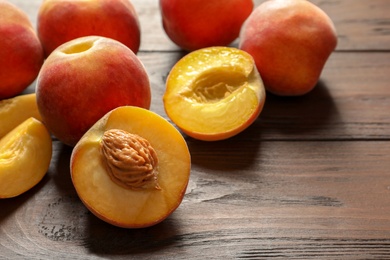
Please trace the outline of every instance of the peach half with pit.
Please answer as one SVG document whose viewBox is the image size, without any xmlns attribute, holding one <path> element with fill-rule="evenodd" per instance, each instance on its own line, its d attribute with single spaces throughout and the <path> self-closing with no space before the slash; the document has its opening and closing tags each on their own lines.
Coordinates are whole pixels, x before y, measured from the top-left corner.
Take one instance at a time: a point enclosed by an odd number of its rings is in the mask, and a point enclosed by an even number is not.
<svg viewBox="0 0 390 260">
<path fill-rule="evenodd" d="M 36 119 L 31 117 L 20 124 L 0 139 L 0 198 L 9 198 L 17 196 L 29 190 L 42 180 L 49 168 L 52 155 L 52 140 L 50 135 L 43 123 Z"/>
<path fill-rule="evenodd" d="M 16 96 L 12 98 L 1 100 L 0 101 L 0 139 L 17 126 L 28 118 L 33 117 L 41 121 L 42 121 L 41 117 L 39 113 L 36 101 L 36 96 L 35 92 L 30 94 L 27 94 Z"/>
<path fill-rule="evenodd" d="M 182 202 L 189 180 L 191 164 L 190 154 L 186 143 L 180 132 L 170 123 L 165 119 L 152 111 L 132 106 L 123 106 L 114 109 L 101 118 L 96 124 L 89 129 L 76 145 L 72 152 L 70 165 L 72 181 L 79 197 L 86 207 L 97 217 L 110 224 L 125 228 L 140 228 L 154 225 L 166 219 Z"/>
<path fill-rule="evenodd" d="M 149 109 L 151 102 L 151 89 L 147 72 L 141 61 L 128 47 L 116 40 L 99 36 L 87 36 L 72 40 L 62 45 L 52 52 L 46 60 L 37 78 L 36 91 L 37 103 L 39 111 L 45 124 L 52 134 L 64 143 L 70 146 L 74 146 L 84 133 L 97 121 L 109 111 L 119 106 L 130 105 Z"/>
<path fill-rule="evenodd" d="M 263 108 L 265 101 L 265 89 L 261 77 L 256 68 L 253 58 L 247 53 L 236 48 L 218 46 L 206 48 L 191 52 L 178 61 L 171 70 L 166 81 L 166 88 L 163 98 L 164 108 L 169 118 L 186 134 L 196 139 L 207 141 L 215 141 L 229 138 L 241 132 L 251 125 L 258 117 Z"/>
</svg>

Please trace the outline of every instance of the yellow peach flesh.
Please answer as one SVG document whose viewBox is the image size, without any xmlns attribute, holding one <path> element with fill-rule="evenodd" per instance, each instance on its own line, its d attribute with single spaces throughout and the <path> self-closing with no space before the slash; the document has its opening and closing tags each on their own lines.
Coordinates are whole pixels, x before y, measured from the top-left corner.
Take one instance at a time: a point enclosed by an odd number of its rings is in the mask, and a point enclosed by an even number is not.
<svg viewBox="0 0 390 260">
<path fill-rule="evenodd" d="M 122 107 L 112 111 L 100 120 L 87 132 L 76 146 L 72 155 L 71 164 L 72 180 L 81 200 L 93 213 L 102 219 L 116 226 L 131 228 L 150 226 L 162 221 L 179 206 L 187 186 L 190 170 L 190 157 L 188 149 L 182 136 L 171 124 L 161 117 L 145 109 L 133 107 Z M 159 166 L 158 183 L 161 189 L 130 190 L 120 186 L 111 180 L 101 159 L 100 142 L 104 132 L 110 129 L 121 129 L 140 136 L 148 140 L 155 150 L 159 160 Z"/>
<path fill-rule="evenodd" d="M 7 198 L 14 197 L 23 193 L 35 186 L 43 177 L 46 173 L 49 167 L 52 154 L 52 141 L 50 135 L 45 127 L 41 122 L 34 118 L 29 118 L 15 128 L 0 140 L 0 198 Z"/>
<path fill-rule="evenodd" d="M 17 96 L 13 98 L 5 99 L 0 101 L 0 139 L 25 120 L 30 117 L 34 117 L 40 121 L 43 121 L 39 113 L 36 101 L 36 94 L 34 93 L 32 94 L 28 94 Z"/>
<path fill-rule="evenodd" d="M 254 120 L 262 109 L 265 98 L 265 90 L 252 58 L 247 54 L 236 49 L 225 47 L 214 47 L 204 49 L 191 53 L 179 61 L 170 72 L 167 81 L 167 88 L 163 98 L 166 112 L 173 122 L 186 133 L 194 137 L 206 140 L 210 139 L 223 139 L 231 136 L 248 126 L 248 122 Z"/>
</svg>

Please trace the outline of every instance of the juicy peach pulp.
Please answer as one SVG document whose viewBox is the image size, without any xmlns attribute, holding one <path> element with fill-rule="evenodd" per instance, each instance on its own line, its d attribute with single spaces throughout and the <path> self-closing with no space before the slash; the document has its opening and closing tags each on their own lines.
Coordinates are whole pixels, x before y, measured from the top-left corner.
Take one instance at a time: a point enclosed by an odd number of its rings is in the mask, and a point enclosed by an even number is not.
<svg viewBox="0 0 390 260">
<path fill-rule="evenodd" d="M 7 99 L 1 100 L 0 101 L 0 139 L 17 126 L 28 118 L 33 117 L 41 121 L 41 117 L 39 113 L 36 101 L 36 93 L 22 95 Z"/>
<path fill-rule="evenodd" d="M 74 148 L 71 157 L 71 175 L 74 186 L 80 198 L 87 208 L 99 218 L 113 225 L 128 228 L 137 228 L 151 226 L 160 222 L 170 215 L 180 204 L 184 196 L 189 179 L 191 162 L 189 151 L 185 141 L 179 131 L 165 119 L 151 111 L 137 107 L 125 106 L 114 109 L 108 113 L 93 126 L 80 140 Z M 158 159 L 158 165 L 157 186 L 145 187 L 134 189 L 125 187 L 114 180 L 109 173 L 102 151 L 102 140 L 105 132 L 112 130 L 123 130 L 129 133 L 137 135 L 147 140 L 154 149 Z M 116 158 L 126 157 L 120 153 L 126 153 L 125 149 L 121 151 L 122 141 L 117 145 Z"/>
<path fill-rule="evenodd" d="M 169 74 L 166 83 L 166 89 L 163 99 L 165 110 L 170 119 L 186 134 L 200 140 L 211 141 L 226 139 L 240 133 L 255 121 L 262 110 L 265 100 L 265 91 L 262 81 L 251 56 L 245 52 L 237 49 L 228 47 L 211 47 L 198 50 L 188 54 L 176 63 Z"/>
<path fill-rule="evenodd" d="M 9 98 L 18 94 L 28 87 L 36 78 L 43 63 L 44 59 L 43 48 L 29 20 L 27 15 L 15 6 L 5 1 L 0 1 L 0 55 L 1 59 L 0 66 L 0 99 Z"/>
<path fill-rule="evenodd" d="M 47 57 L 55 48 L 68 41 L 84 36 L 97 35 L 114 39 L 119 41 L 127 46 L 136 54 L 139 50 L 141 34 L 138 16 L 135 9 L 129 0 L 99 0 L 95 1 L 75 0 L 71 1 L 57 0 L 45 0 L 42 3 L 38 13 L 37 26 L 38 34 L 44 48 Z"/>
<path fill-rule="evenodd" d="M 254 5 L 252 0 L 186 0 L 159 0 L 163 27 L 169 38 L 175 43 L 182 48 L 190 51 L 202 48 L 214 46 L 225 46 L 231 43 L 238 37 L 241 27 L 245 20 L 251 13 Z"/>
<path fill-rule="evenodd" d="M 151 98 L 151 92 L 149 79 L 144 66 L 137 56 L 128 48 L 120 42 L 109 38 L 97 36 L 88 36 L 76 39 L 66 43 L 57 48 L 46 60 L 37 78 L 36 92 L 38 108 L 45 124 L 48 128 L 59 140 L 68 145 L 74 146 L 84 133 L 98 120 L 108 112 L 114 108 L 125 105 L 132 105 L 146 108 L 150 108 Z"/>
<path fill-rule="evenodd" d="M 27 191 L 39 183 L 46 173 L 50 165 L 52 153 L 52 142 L 51 137 L 45 126 L 38 120 L 34 118 L 29 118 L 12 130 L 0 140 L 0 198 L 8 198 L 17 196 Z"/>
</svg>

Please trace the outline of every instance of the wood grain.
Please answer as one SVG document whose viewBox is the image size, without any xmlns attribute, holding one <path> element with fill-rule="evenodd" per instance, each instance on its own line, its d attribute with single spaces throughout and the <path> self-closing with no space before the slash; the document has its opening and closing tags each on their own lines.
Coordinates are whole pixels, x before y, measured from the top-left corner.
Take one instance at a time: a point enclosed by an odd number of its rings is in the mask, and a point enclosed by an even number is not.
<svg viewBox="0 0 390 260">
<path fill-rule="evenodd" d="M 185 136 L 192 158 L 191 180 L 183 203 L 167 220 L 153 227 L 142 229 L 122 229 L 106 224 L 91 214 L 79 200 L 70 179 L 69 161 L 72 150 L 53 138 L 53 159 L 48 172 L 43 181 L 27 193 L 12 199 L 0 200 L 0 259 L 316 259 L 390 259 L 390 32 L 390 0 L 312 0 L 325 10 L 335 22 L 339 37 L 339 45 L 326 64 L 317 87 L 305 97 L 283 98 L 268 94 L 265 107 L 257 121 L 244 132 L 228 140 L 217 142 L 200 142 Z M 133 0 L 140 17 L 142 32 L 141 50 L 138 55 L 146 67 L 152 86 L 152 110 L 166 118 L 162 101 L 166 78 L 172 66 L 185 54 L 169 40 L 162 30 L 157 0 Z M 26 11 L 34 24 L 40 0 L 11 0 Z M 34 92 L 35 82 L 25 92 Z M 264 1 L 255 0 L 256 6 Z"/>
<path fill-rule="evenodd" d="M 389 178 L 390 144 L 379 142 L 273 142 L 266 141 L 259 143 L 251 141 L 239 142 L 232 140 L 215 144 L 188 140 L 193 161 L 191 181 L 184 201 L 177 211 L 166 221 L 154 227 L 140 230 L 127 230 L 113 227 L 99 220 L 86 210 L 79 200 L 71 183 L 67 167 L 71 149 L 58 143 L 54 154 L 56 158 L 43 182 L 29 192 L 15 199 L 1 201 L 0 226 L 1 255 L 27 257 L 33 253 L 40 259 L 55 256 L 60 258 L 85 259 L 87 254 L 98 256 L 108 256 L 113 259 L 133 257 L 145 254 L 146 258 L 155 259 L 160 255 L 178 258 L 226 257 L 242 258 L 275 256 L 301 258 L 314 256 L 323 257 L 348 257 L 352 259 L 367 256 L 386 257 L 390 252 L 390 185 Z"/>
</svg>

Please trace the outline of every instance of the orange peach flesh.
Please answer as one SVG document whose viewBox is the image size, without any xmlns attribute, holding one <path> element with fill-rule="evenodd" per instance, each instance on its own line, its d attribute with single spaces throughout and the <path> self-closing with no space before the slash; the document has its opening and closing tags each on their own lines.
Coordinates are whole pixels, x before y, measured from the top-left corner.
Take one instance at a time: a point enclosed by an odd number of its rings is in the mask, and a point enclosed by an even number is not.
<svg viewBox="0 0 390 260">
<path fill-rule="evenodd" d="M 52 142 L 51 137 L 45 126 L 38 120 L 31 117 L 16 127 L 0 140 L 0 198 L 8 198 L 17 196 L 27 191 L 40 182 L 46 173 L 50 164 L 52 153 Z"/>
<path fill-rule="evenodd" d="M 167 88 L 163 98 L 166 112 L 175 124 L 185 133 L 195 138 L 208 141 L 226 139 L 244 130 L 257 118 L 263 107 L 265 100 L 265 90 L 260 76 L 250 55 L 235 48 L 223 47 L 213 47 L 199 50 L 186 56 L 177 63 L 171 71 L 167 80 Z"/>
<path fill-rule="evenodd" d="M 120 227 L 131 228 L 137 228 L 151 226 L 160 222 L 170 215 L 180 204 L 184 195 L 189 180 L 190 168 L 190 155 L 186 144 L 180 133 L 166 120 L 154 113 L 145 109 L 134 107 L 121 107 L 110 112 L 95 124 L 83 137 L 75 147 L 71 159 L 71 174 L 73 183 L 80 198 L 89 210 L 104 221 Z M 111 180 L 101 159 L 100 142 L 104 132 L 110 129 L 121 129 L 140 136 L 148 140 L 157 153 L 159 163 L 158 183 L 161 189 L 132 190 L 121 187 Z"/>
<path fill-rule="evenodd" d="M 21 95 L 8 99 L 0 100 L 0 139 L 17 126 L 24 121 L 30 117 L 34 117 L 40 121 L 43 121 L 39 113 L 36 101 L 36 93 L 29 94 Z"/>
</svg>

